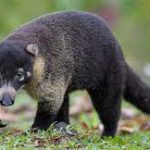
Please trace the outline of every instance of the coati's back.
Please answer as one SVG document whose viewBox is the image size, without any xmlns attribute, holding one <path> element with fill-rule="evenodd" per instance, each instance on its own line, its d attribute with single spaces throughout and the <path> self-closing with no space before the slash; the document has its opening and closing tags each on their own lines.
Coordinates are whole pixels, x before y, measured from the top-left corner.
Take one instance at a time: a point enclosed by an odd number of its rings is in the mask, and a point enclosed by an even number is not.
<svg viewBox="0 0 150 150">
<path fill-rule="evenodd" d="M 25 40 L 28 44 L 33 43 L 38 44 L 39 48 L 39 54 L 43 56 L 45 60 L 44 61 L 49 63 L 46 68 L 47 72 L 53 72 L 52 68 L 55 68 L 55 70 L 58 70 L 58 75 L 65 72 L 70 74 L 71 78 L 76 80 L 72 80 L 72 88 L 88 88 L 97 86 L 97 83 L 101 82 L 101 80 L 104 80 L 104 76 L 106 71 L 111 73 L 111 69 L 114 72 L 118 72 L 121 67 L 116 67 L 124 64 L 121 52 L 119 50 L 119 46 L 105 23 L 102 18 L 91 13 L 79 12 L 63 12 L 50 14 L 39 18 L 30 23 L 23 26 L 14 32 L 8 37 L 8 41 L 10 39 Z"/>
</svg>

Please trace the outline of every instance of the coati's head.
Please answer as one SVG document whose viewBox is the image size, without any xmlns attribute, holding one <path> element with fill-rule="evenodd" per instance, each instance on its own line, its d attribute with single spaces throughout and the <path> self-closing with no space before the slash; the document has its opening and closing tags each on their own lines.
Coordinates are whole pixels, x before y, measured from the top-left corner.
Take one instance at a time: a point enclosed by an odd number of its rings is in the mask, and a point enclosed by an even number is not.
<svg viewBox="0 0 150 150">
<path fill-rule="evenodd" d="M 20 88 L 24 86 L 31 80 L 33 71 L 33 63 L 34 59 L 38 53 L 38 48 L 36 45 L 32 44 L 25 46 L 22 44 L 18 44 L 11 42 L 4 42 L 0 44 L 0 104 L 3 106 L 10 106 L 14 104 L 15 97 L 16 95 L 16 91 Z"/>
</svg>

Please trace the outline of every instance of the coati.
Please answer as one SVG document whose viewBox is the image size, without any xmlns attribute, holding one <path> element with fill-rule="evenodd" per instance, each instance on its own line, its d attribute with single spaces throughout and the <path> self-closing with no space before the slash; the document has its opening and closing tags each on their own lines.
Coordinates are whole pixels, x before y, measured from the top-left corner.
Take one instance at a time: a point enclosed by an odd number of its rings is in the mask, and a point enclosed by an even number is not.
<svg viewBox="0 0 150 150">
<path fill-rule="evenodd" d="M 68 108 L 69 110 L 69 93 L 78 89 L 86 89 L 90 95 L 94 106 L 104 126 L 104 130 L 101 136 L 114 136 L 116 131 L 120 114 L 121 100 L 122 96 L 128 101 L 130 102 L 146 113 L 150 113 L 150 90 L 149 86 L 142 82 L 140 78 L 135 74 L 125 61 L 119 45 L 112 33 L 105 22 L 102 18 L 94 14 L 86 12 L 70 11 L 58 12 L 46 15 L 36 19 L 22 26 L 14 31 L 3 40 L 0 44 L 0 102 L 2 106 L 11 106 L 14 102 L 17 90 L 23 87 L 30 95 L 38 100 L 37 113 L 32 128 L 44 129 L 45 131 L 54 121 L 69 123 Z"/>
</svg>

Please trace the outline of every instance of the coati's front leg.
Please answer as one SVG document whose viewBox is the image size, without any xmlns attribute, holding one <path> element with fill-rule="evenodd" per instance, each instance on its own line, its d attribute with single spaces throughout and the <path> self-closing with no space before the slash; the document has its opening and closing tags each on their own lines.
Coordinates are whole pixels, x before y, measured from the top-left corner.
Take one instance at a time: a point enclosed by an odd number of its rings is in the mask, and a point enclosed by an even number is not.
<svg viewBox="0 0 150 150">
<path fill-rule="evenodd" d="M 54 112 L 48 111 L 51 110 L 51 103 L 38 102 L 38 106 L 36 116 L 34 121 L 34 125 L 33 123 L 32 128 L 43 129 L 45 130 L 49 128 L 50 125 L 54 122 L 58 123 L 61 122 L 65 123 L 66 125 L 69 124 L 69 101 L 68 94 L 65 94 L 63 102 L 59 110 Z"/>
<path fill-rule="evenodd" d="M 43 98 L 43 100 L 38 102 L 38 106 L 36 116 L 34 122 L 32 126 L 32 128 L 42 129 L 44 130 L 48 129 L 50 125 L 56 121 L 56 118 L 63 102 L 63 98 L 61 95 L 58 99 L 58 97 L 52 99 L 50 94 L 50 97 L 48 100 Z M 56 94 L 60 95 L 58 94 L 61 94 L 57 92 Z"/>
<path fill-rule="evenodd" d="M 56 118 L 55 121 L 58 122 L 63 122 L 67 124 L 69 124 L 69 96 L 68 92 L 67 92 L 64 97 L 63 103 Z"/>
<path fill-rule="evenodd" d="M 38 106 L 36 116 L 34 122 L 32 126 L 33 129 L 39 129 L 44 130 L 48 129 L 50 125 L 54 122 L 55 119 L 57 114 L 53 113 L 50 111 L 51 107 L 50 103 L 48 102 L 38 102 Z"/>
<path fill-rule="evenodd" d="M 59 79 L 58 79 L 53 82 L 51 80 L 43 82 L 39 88 L 39 99 L 37 111 L 36 116 L 34 122 L 32 126 L 32 128 L 43 129 L 45 130 L 48 129 L 51 124 L 57 121 L 61 121 L 60 117 L 63 118 L 64 116 L 65 115 L 61 116 L 61 111 L 63 111 L 64 104 L 66 108 L 66 103 L 67 101 L 64 102 L 64 100 L 67 100 L 63 98 L 66 97 L 66 92 L 67 86 L 66 82 L 64 82 L 63 78 Z M 58 118 L 57 116 L 58 114 Z M 65 111 L 64 112 L 65 114 Z M 67 111 L 66 112 L 67 114 Z"/>
</svg>

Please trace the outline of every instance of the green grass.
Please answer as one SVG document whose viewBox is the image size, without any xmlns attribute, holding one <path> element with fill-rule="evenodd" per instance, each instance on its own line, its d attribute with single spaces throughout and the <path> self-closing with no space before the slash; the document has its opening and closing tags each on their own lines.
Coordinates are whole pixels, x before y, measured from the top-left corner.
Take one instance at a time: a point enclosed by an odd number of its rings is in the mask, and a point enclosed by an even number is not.
<svg viewBox="0 0 150 150">
<path fill-rule="evenodd" d="M 40 131 L 37 133 L 32 133 L 29 131 L 27 131 L 30 127 L 33 121 L 34 116 L 30 119 L 25 116 L 25 114 L 20 114 L 21 117 L 15 122 L 10 122 L 8 127 L 3 130 L 0 129 L 0 150 L 25 149 L 31 149 L 31 150 L 36 148 L 41 149 L 55 149 L 53 150 L 62 149 L 60 150 L 67 149 L 71 149 L 76 150 L 80 149 L 87 150 L 99 150 L 97 149 L 104 150 L 150 150 L 150 132 L 143 132 L 139 131 L 133 134 L 127 135 L 117 135 L 116 137 L 112 138 L 111 137 L 102 139 L 100 138 L 100 134 L 98 128 L 99 120 L 97 114 L 94 112 L 90 113 L 82 113 L 76 117 L 72 118 L 71 119 L 72 126 L 68 126 L 68 130 L 72 129 L 78 131 L 77 135 L 72 136 L 68 136 L 58 131 L 52 127 L 46 132 L 42 131 Z M 15 107 L 20 107 L 23 103 L 28 104 L 30 104 L 35 110 L 35 102 L 30 100 L 32 99 L 21 92 L 18 97 L 17 99 L 17 103 L 13 109 L 15 109 Z M 124 104 L 124 106 L 129 107 L 129 104 Z"/>
<path fill-rule="evenodd" d="M 35 134 L 28 132 L 25 134 L 21 134 L 11 135 L 7 132 L 4 134 L 0 136 L 0 148 L 1 150 L 6 149 L 11 149 L 15 148 L 20 149 L 34 149 L 35 147 L 49 149 L 70 149 L 80 149 L 95 150 L 99 149 L 104 150 L 149 150 L 150 148 L 150 133 L 138 133 L 130 135 L 122 136 L 117 136 L 114 138 L 110 138 L 100 139 L 100 134 L 99 136 L 98 131 L 90 130 L 86 131 L 80 130 L 78 130 L 79 134 L 75 136 L 71 137 L 66 136 L 59 132 L 53 129 L 54 130 L 50 129 L 46 132 L 39 132 Z"/>
</svg>

